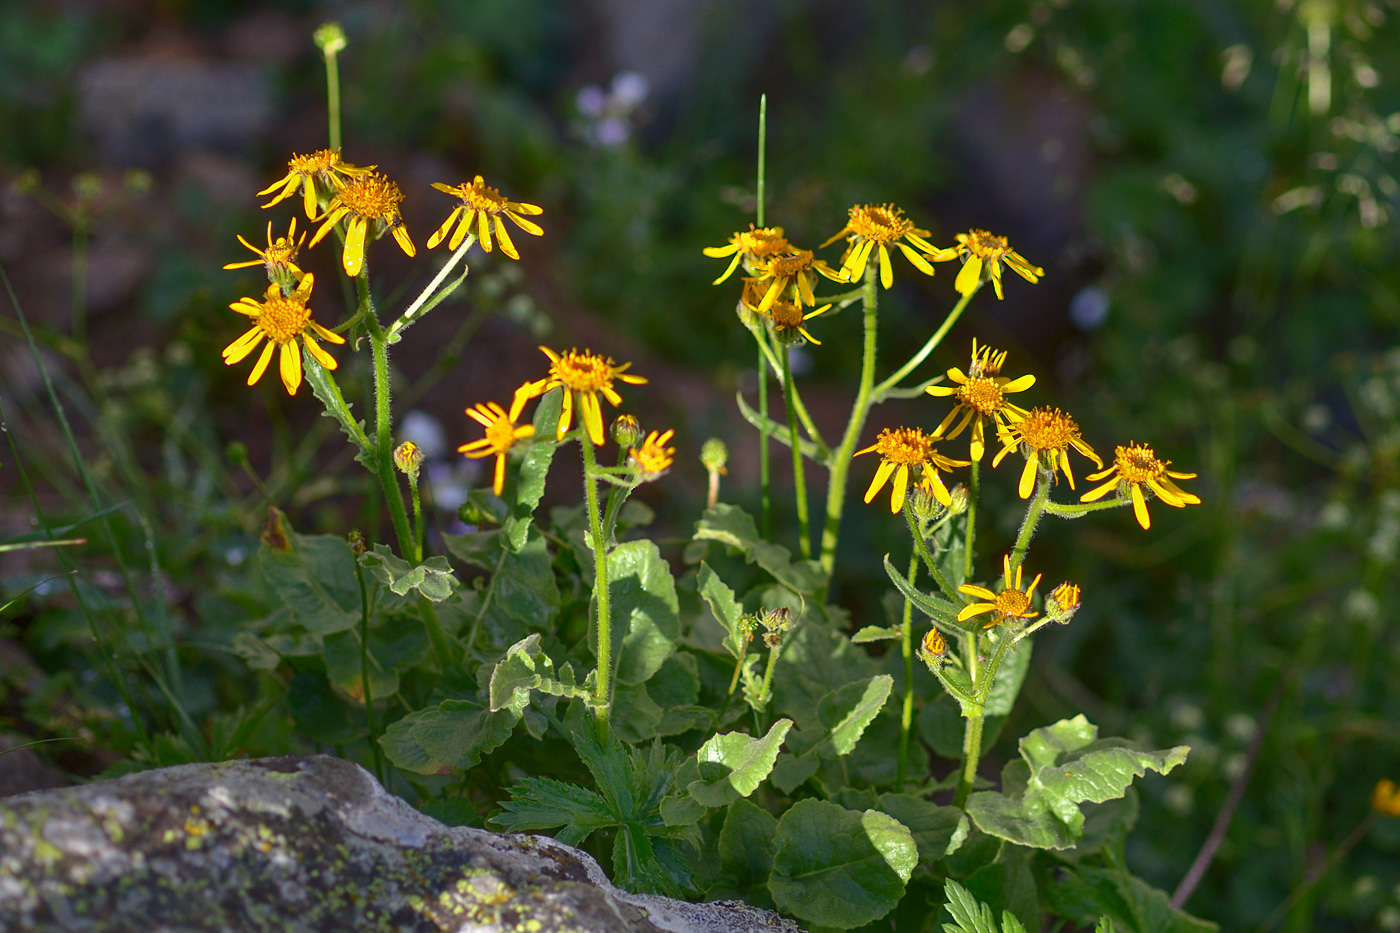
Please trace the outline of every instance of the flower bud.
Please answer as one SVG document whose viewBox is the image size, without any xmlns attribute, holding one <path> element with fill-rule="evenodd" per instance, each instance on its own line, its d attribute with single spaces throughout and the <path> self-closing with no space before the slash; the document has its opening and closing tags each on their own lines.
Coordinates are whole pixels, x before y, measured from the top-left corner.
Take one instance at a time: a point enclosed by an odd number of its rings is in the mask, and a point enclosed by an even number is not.
<svg viewBox="0 0 1400 933">
<path fill-rule="evenodd" d="M 347 541 L 351 550 L 353 555 L 357 558 L 362 554 L 366 552 L 367 548 L 363 534 L 357 529 L 352 529 L 347 536 Z"/>
<path fill-rule="evenodd" d="M 630 414 L 625 414 L 618 416 L 611 427 L 611 437 L 620 447 L 631 447 L 639 443 L 643 437 L 644 433 L 636 417 Z"/>
<path fill-rule="evenodd" d="M 1400 817 L 1400 789 L 1395 782 L 1389 779 L 1381 779 L 1374 788 L 1371 801 L 1373 809 L 1378 813 L 1393 817 Z"/>
<path fill-rule="evenodd" d="M 71 182 L 72 189 L 79 198 L 85 201 L 91 201 L 97 198 L 102 189 L 102 180 L 100 176 L 91 172 L 84 172 L 76 175 Z"/>
<path fill-rule="evenodd" d="M 393 459 L 397 469 L 415 479 L 425 458 L 423 453 L 417 445 L 410 441 L 406 441 L 399 445 L 393 452 Z"/>
<path fill-rule="evenodd" d="M 243 442 L 237 441 L 233 441 L 226 446 L 225 453 L 227 459 L 232 463 L 241 467 L 248 463 L 248 448 Z"/>
<path fill-rule="evenodd" d="M 24 171 L 11 183 L 12 190 L 21 195 L 30 193 L 39 187 L 41 183 L 41 177 L 39 171 L 31 168 Z"/>
<path fill-rule="evenodd" d="M 340 24 L 332 21 L 324 23 L 317 28 L 313 34 L 313 40 L 325 57 L 333 56 L 344 50 L 348 44 L 346 36 Z"/>
<path fill-rule="evenodd" d="M 1046 600 L 1045 607 L 1047 619 L 1066 625 L 1081 606 L 1081 592 L 1079 586 L 1068 582 L 1064 582 L 1054 589 Z"/>
<path fill-rule="evenodd" d="M 950 497 L 951 501 L 948 507 L 949 511 L 955 514 L 962 514 L 966 512 L 969 505 L 970 497 L 968 488 L 964 484 L 958 483 L 950 491 Z"/>
<path fill-rule="evenodd" d="M 919 657 L 932 671 L 944 662 L 948 646 L 945 639 L 937 628 L 931 628 L 922 641 L 918 650 Z"/>
<path fill-rule="evenodd" d="M 700 459 L 707 472 L 716 472 L 722 475 L 727 475 L 727 463 L 728 453 L 727 446 L 721 439 L 712 437 L 708 439 L 703 443 L 700 453 Z"/>
<path fill-rule="evenodd" d="M 937 517 L 943 511 L 943 507 L 932 490 L 920 484 L 911 488 L 908 493 L 910 506 L 915 516 L 924 521 L 928 521 Z"/>
</svg>

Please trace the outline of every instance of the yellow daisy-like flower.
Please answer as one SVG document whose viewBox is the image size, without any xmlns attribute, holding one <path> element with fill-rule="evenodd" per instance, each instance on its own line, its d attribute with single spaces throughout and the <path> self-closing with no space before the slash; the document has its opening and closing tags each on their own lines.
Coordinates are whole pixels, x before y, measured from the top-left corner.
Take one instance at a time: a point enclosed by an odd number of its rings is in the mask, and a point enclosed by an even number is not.
<svg viewBox="0 0 1400 933">
<path fill-rule="evenodd" d="M 902 428 L 882 430 L 874 445 L 856 452 L 855 456 L 874 451 L 880 454 L 882 461 L 864 497 L 864 503 L 870 503 L 893 474 L 894 478 L 891 499 L 891 513 L 899 513 L 906 498 L 911 467 L 922 467 L 922 475 L 918 481 L 928 489 L 946 506 L 951 502 L 951 497 L 936 471 L 971 465 L 969 461 L 958 461 L 942 456 L 933 446 L 937 436 L 927 435 L 919 428 Z"/>
<path fill-rule="evenodd" d="M 806 321 L 822 314 L 831 308 L 830 304 L 824 305 L 809 312 L 804 315 L 799 304 L 784 300 L 779 300 L 766 310 L 761 311 L 744 301 L 751 310 L 758 311 L 773 322 L 773 330 L 779 341 L 786 346 L 797 343 L 803 338 L 816 345 L 822 344 L 806 330 L 804 325 Z M 752 293 L 746 288 L 746 299 Z M 746 279 L 746 282 L 753 282 L 757 280 Z"/>
<path fill-rule="evenodd" d="M 283 383 L 290 395 L 296 393 L 302 381 L 302 361 L 297 342 L 299 337 L 313 358 L 327 370 L 337 369 L 337 363 L 316 341 L 313 334 L 336 344 L 344 344 L 344 338 L 310 319 L 312 313 L 307 304 L 314 282 L 314 276 L 307 272 L 292 295 L 285 297 L 277 284 L 270 285 L 262 302 L 246 296 L 231 304 L 230 309 L 254 319 L 253 327 L 225 348 L 221 353 L 227 366 L 243 361 L 263 340 L 267 342 L 247 381 L 250 387 L 260 379 L 267 368 L 275 348 L 280 348 L 279 368 Z"/>
<path fill-rule="evenodd" d="M 1140 526 L 1146 530 L 1151 526 L 1143 489 L 1144 485 L 1167 505 L 1180 508 L 1190 504 L 1200 504 L 1201 498 L 1182 490 L 1171 480 L 1196 478 L 1196 474 L 1169 471 L 1170 461 L 1159 460 L 1149 446 L 1131 443 L 1127 446 L 1116 446 L 1115 461 L 1107 470 L 1088 476 L 1089 481 L 1109 480 L 1102 485 L 1088 491 L 1080 497 L 1083 502 L 1096 501 L 1125 483 L 1129 486 L 1135 514 Z"/>
<path fill-rule="evenodd" d="M 515 260 L 519 260 L 519 254 L 508 233 L 503 217 L 508 217 L 518 227 L 531 235 L 540 236 L 545 231 L 539 226 L 521 215 L 542 215 L 542 208 L 533 204 L 510 201 L 495 188 L 485 185 L 483 177 L 477 174 L 472 182 L 453 187 L 442 183 L 432 183 L 434 188 L 462 199 L 438 230 L 428 240 L 427 247 L 431 249 L 444 239 L 455 222 L 461 219 L 447 246 L 455 251 L 476 222 L 478 239 L 485 252 L 493 251 L 492 230 L 493 225 L 503 253 Z"/>
<path fill-rule="evenodd" d="M 281 191 L 267 204 L 261 205 L 264 209 L 272 207 L 294 194 L 298 188 L 302 189 L 304 208 L 308 218 L 314 219 L 318 212 L 318 192 L 329 197 L 332 192 L 344 186 L 346 179 L 355 180 L 370 174 L 376 166 L 358 167 L 342 161 L 340 149 L 323 149 L 304 155 L 294 154 L 288 163 L 288 173 L 281 179 L 257 194 L 266 195 L 281 187 Z"/>
<path fill-rule="evenodd" d="M 1050 597 L 1061 613 L 1067 613 L 1077 611 L 1081 604 L 1081 590 L 1078 585 L 1067 581 L 1062 583 L 1053 590 Z"/>
<path fill-rule="evenodd" d="M 565 387 L 556 438 L 561 440 L 571 427 L 575 403 L 580 409 L 588 435 L 594 444 L 600 446 L 605 442 L 599 394 L 615 406 L 621 405 L 621 399 L 613 387 L 615 380 L 634 385 L 645 384 L 648 379 L 625 372 L 631 363 L 617 364 L 609 357 L 599 356 L 587 350 L 580 352 L 573 348 L 562 355 L 542 345 L 540 349 L 551 359 L 550 374 L 544 379 L 528 385 L 530 395 L 540 395 L 558 386 Z"/>
<path fill-rule="evenodd" d="M 992 282 L 998 299 L 1003 299 L 1002 270 L 1003 262 L 1033 285 L 1045 274 L 1043 268 L 1031 264 L 1022 256 L 1010 247 L 1006 237 L 994 235 L 985 230 L 975 229 L 956 235 L 958 246 L 933 250 L 930 258 L 937 262 L 962 257 L 965 261 L 954 283 L 956 291 L 965 296 L 969 295 L 979 286 L 985 272 Z"/>
<path fill-rule="evenodd" d="M 644 481 L 654 480 L 670 469 L 674 459 L 675 449 L 666 446 L 675 432 L 671 429 L 661 433 L 652 430 L 639 448 L 629 448 L 629 454 L 631 461 L 638 469 Z"/>
<path fill-rule="evenodd" d="M 317 220 L 323 223 L 309 244 L 314 248 L 336 224 L 345 219 L 347 223 L 343 253 L 343 266 L 347 275 L 353 278 L 358 275 L 363 263 L 366 240 L 376 238 L 386 231 L 390 232 L 406 254 L 411 257 L 416 256 L 416 250 L 403 224 L 399 208 L 404 196 L 397 184 L 376 173 L 370 173 L 341 187 L 327 206 L 326 210 Z"/>
<path fill-rule="evenodd" d="M 843 229 L 822 244 L 822 248 L 845 236 L 848 245 L 842 260 L 841 274 L 850 282 L 863 277 L 870 254 L 878 248 L 881 284 L 887 289 L 893 285 L 893 274 L 889 253 L 890 246 L 898 246 L 912 264 L 920 271 L 931 276 L 935 271 L 925 257 L 906 244 L 911 244 L 922 252 L 932 254 L 938 250 L 925 239 L 930 231 L 917 228 L 901 209 L 890 204 L 880 205 L 855 205 L 850 208 L 848 223 Z"/>
<path fill-rule="evenodd" d="M 1040 614 L 1031 610 L 1033 593 L 1043 575 L 1037 574 L 1026 589 L 1022 589 L 1022 567 L 1018 566 L 1015 571 L 1014 582 L 1008 554 L 1004 559 L 1004 587 L 999 594 L 978 585 L 966 584 L 959 587 L 960 592 L 977 597 L 982 601 L 972 603 L 962 609 L 956 619 L 960 622 L 984 613 L 992 613 L 992 619 L 982 627 L 989 629 L 1007 619 L 1031 619 Z"/>
<path fill-rule="evenodd" d="M 727 245 L 720 247 L 708 247 L 703 249 L 704 255 L 713 258 L 733 257 L 727 269 L 712 284 L 720 284 L 732 274 L 743 260 L 751 263 L 791 252 L 792 248 L 784 236 L 783 227 L 770 227 L 756 228 L 751 224 L 749 231 L 738 231 L 731 236 Z"/>
<path fill-rule="evenodd" d="M 1095 463 L 1102 470 L 1103 463 L 1096 453 L 1082 439 L 1080 429 L 1072 417 L 1057 408 L 1037 407 L 1026 414 L 1024 418 L 1012 424 L 1001 437 L 1005 445 L 993 460 L 993 467 L 997 466 L 1008 453 L 1023 445 L 1031 451 L 1019 481 L 1018 491 L 1021 498 L 1028 498 L 1033 490 L 1038 464 L 1043 463 L 1054 474 L 1062 468 L 1071 488 L 1075 488 L 1068 452 L 1071 447 Z"/>
<path fill-rule="evenodd" d="M 457 450 L 469 458 L 483 458 L 494 455 L 496 459 L 493 483 L 493 490 L 498 497 L 502 494 L 504 486 L 506 455 L 518 441 L 533 435 L 535 430 L 533 425 L 515 425 L 516 421 L 530 395 L 526 392 L 517 390 L 509 412 L 494 402 L 479 403 L 473 408 L 466 409 L 466 414 L 485 428 L 485 438 L 460 446 Z"/>
<path fill-rule="evenodd" d="M 984 418 L 991 418 L 998 436 L 1005 434 L 1010 425 L 1027 415 L 1026 410 L 1007 401 L 1006 396 L 1030 388 L 1035 382 L 1034 375 L 1026 375 L 1013 380 L 999 374 L 1006 357 L 1006 351 L 995 351 L 987 346 L 979 347 L 974 339 L 970 365 L 966 374 L 956 368 L 947 371 L 947 376 L 955 385 L 927 387 L 927 393 L 937 397 L 955 397 L 957 404 L 935 431 L 935 435 L 955 439 L 969 424 L 973 425 L 969 452 L 973 460 L 980 462 L 985 452 Z M 962 417 L 949 433 L 944 434 L 961 412 Z"/>
<path fill-rule="evenodd" d="M 296 218 L 292 217 L 287 236 L 273 239 L 271 220 L 267 226 L 267 239 L 268 245 L 265 250 L 255 247 L 241 236 L 237 234 L 237 239 L 247 248 L 257 255 L 257 259 L 226 264 L 222 269 L 229 270 L 247 268 L 261 265 L 265 266 L 269 279 L 275 281 L 286 278 L 289 273 L 298 277 L 303 273 L 295 264 L 296 257 L 308 233 L 303 231 L 299 242 L 296 236 Z"/>
<path fill-rule="evenodd" d="M 767 312 L 777 299 L 784 297 L 798 305 L 815 306 L 814 284 L 818 274 L 834 281 L 842 282 L 847 281 L 841 273 L 830 268 L 824 261 L 815 259 L 812 250 L 801 250 L 764 260 L 756 260 L 753 265 L 758 277 L 758 288 L 763 289 L 763 296 L 755 310 L 761 313 Z"/>
<path fill-rule="evenodd" d="M 1373 809 L 1380 814 L 1395 817 L 1400 817 L 1400 789 L 1395 782 L 1389 779 L 1381 779 L 1374 788 L 1371 800 Z"/>
</svg>

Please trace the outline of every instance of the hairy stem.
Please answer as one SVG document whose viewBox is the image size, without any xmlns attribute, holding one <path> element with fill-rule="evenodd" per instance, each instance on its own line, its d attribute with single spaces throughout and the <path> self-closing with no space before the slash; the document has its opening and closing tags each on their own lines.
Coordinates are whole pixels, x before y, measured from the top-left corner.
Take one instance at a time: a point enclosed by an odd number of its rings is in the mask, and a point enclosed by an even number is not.
<svg viewBox="0 0 1400 933">
<path fill-rule="evenodd" d="M 609 734 L 611 663 L 610 595 L 607 571 L 607 545 L 599 512 L 596 456 L 593 443 L 585 426 L 579 432 L 584 464 L 584 486 L 586 506 L 595 564 L 594 596 L 597 608 L 597 671 L 595 685 L 596 715 L 601 740 Z"/>
<path fill-rule="evenodd" d="M 800 553 L 803 559 L 810 559 L 812 555 L 811 546 L 810 521 L 803 456 L 801 451 L 795 411 L 794 394 L 790 359 L 784 347 L 783 360 L 784 390 L 793 467 L 795 494 L 798 517 Z"/>
<path fill-rule="evenodd" d="M 904 692 L 898 751 L 896 779 L 896 793 L 903 789 L 907 767 L 908 749 L 913 709 L 914 677 L 912 638 L 912 603 L 905 598 L 901 622 L 901 646 L 904 669 Z M 911 551 L 907 580 L 912 588 L 916 583 L 919 557 L 917 548 Z"/>
</svg>

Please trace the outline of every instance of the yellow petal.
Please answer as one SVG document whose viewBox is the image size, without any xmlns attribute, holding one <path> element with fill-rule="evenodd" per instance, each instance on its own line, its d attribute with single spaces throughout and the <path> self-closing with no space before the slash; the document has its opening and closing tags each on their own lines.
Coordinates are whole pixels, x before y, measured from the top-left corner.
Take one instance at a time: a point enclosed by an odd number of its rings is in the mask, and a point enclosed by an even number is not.
<svg viewBox="0 0 1400 933">
<path fill-rule="evenodd" d="M 255 365 L 247 381 L 247 385 L 251 386 L 257 383 L 267 368 L 276 346 L 270 339 L 265 345 L 261 354 Z"/>
<path fill-rule="evenodd" d="M 908 246 L 903 243 L 897 244 L 908 260 L 920 271 L 927 275 L 933 276 L 936 272 L 926 259 Z"/>
<path fill-rule="evenodd" d="M 596 446 L 601 446 L 605 443 L 603 428 L 601 406 L 596 395 L 591 393 L 582 395 L 581 401 L 586 426 L 590 437 Z"/>
<path fill-rule="evenodd" d="M 537 236 L 543 235 L 544 231 L 539 225 L 520 216 L 513 210 L 506 213 L 516 225 L 528 233 Z M 542 211 L 538 209 L 530 213 L 541 213 Z M 521 207 L 527 207 L 532 205 L 518 205 Z"/>
<path fill-rule="evenodd" d="M 309 333 L 303 333 L 302 338 L 311 356 L 326 370 L 334 370 L 338 367 L 336 360 L 328 354 L 326 350 L 319 345 Z"/>
<path fill-rule="evenodd" d="M 909 472 L 909 466 L 901 464 L 895 472 L 891 499 L 891 514 L 898 513 L 902 508 L 906 495 Z"/>
<path fill-rule="evenodd" d="M 1131 486 L 1131 491 L 1134 511 L 1138 521 L 1142 528 L 1149 529 L 1150 525 L 1150 520 L 1146 506 L 1144 497 L 1141 490 L 1141 485 L 1134 482 Z"/>
<path fill-rule="evenodd" d="M 311 178 L 306 178 L 303 182 L 303 205 L 309 219 L 314 219 L 318 212 L 318 205 L 315 188 L 315 184 Z"/>
<path fill-rule="evenodd" d="M 260 326 L 254 326 L 230 344 L 221 352 L 226 364 L 231 365 L 239 362 L 246 358 L 258 344 L 264 335 Z"/>
<path fill-rule="evenodd" d="M 504 453 L 497 454 L 495 465 L 493 481 L 493 491 L 498 496 L 502 495 L 504 485 L 505 467 L 506 458 Z"/>
<path fill-rule="evenodd" d="M 896 465 L 888 461 L 882 461 L 864 497 L 864 502 L 868 504 L 878 493 L 894 470 Z"/>
<path fill-rule="evenodd" d="M 392 234 L 395 240 L 400 246 L 404 253 L 411 258 L 416 256 L 416 249 L 410 238 L 405 226 L 401 222 L 392 226 Z"/>
<path fill-rule="evenodd" d="M 889 254 L 885 244 L 881 243 L 878 248 L 879 252 L 880 274 L 881 283 L 886 290 L 892 287 L 893 279 L 892 265 L 889 258 Z"/>
<path fill-rule="evenodd" d="M 503 220 L 498 214 L 493 217 L 494 223 L 494 228 L 503 253 L 515 260 L 519 260 L 520 256 L 516 248 L 510 238 Z"/>
<path fill-rule="evenodd" d="M 1096 501 L 1102 498 L 1109 492 L 1116 489 L 1119 483 L 1118 478 L 1114 478 L 1103 484 L 1082 494 L 1080 502 L 1091 502 Z M 1093 479 L 1096 477 L 1089 477 Z"/>
<path fill-rule="evenodd" d="M 574 391 L 566 388 L 563 394 L 560 419 L 558 424 L 557 433 L 557 439 L 562 439 L 568 431 L 572 422 L 573 408 L 573 401 Z"/>
<path fill-rule="evenodd" d="M 1020 498 L 1025 499 L 1030 496 L 1034 488 L 1038 466 L 1039 456 L 1034 453 L 1027 459 L 1020 478 L 1018 489 Z"/>
<path fill-rule="evenodd" d="M 300 353 L 296 346 L 295 341 L 289 341 L 281 345 L 279 363 L 280 375 L 289 395 L 294 395 L 302 382 L 302 370 Z"/>
<path fill-rule="evenodd" d="M 960 294 L 966 296 L 971 295 L 976 289 L 981 280 L 982 260 L 976 256 L 970 256 L 964 264 L 955 281 L 955 290 Z"/>
<path fill-rule="evenodd" d="M 346 275 L 353 278 L 358 275 L 363 264 L 367 224 L 365 218 L 357 217 L 349 222 L 343 252 L 343 265 Z"/>
</svg>

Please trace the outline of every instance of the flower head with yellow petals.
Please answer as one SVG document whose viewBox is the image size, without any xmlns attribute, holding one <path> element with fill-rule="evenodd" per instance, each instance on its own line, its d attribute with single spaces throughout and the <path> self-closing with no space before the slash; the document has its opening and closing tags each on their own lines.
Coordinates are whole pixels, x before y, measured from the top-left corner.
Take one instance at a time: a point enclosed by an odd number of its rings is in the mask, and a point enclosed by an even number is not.
<svg viewBox="0 0 1400 933">
<path fill-rule="evenodd" d="M 389 231 L 405 253 L 411 257 L 416 256 L 416 250 L 403 223 L 399 207 L 405 197 L 397 184 L 376 173 L 371 173 L 345 184 L 340 188 L 317 220 L 322 223 L 309 244 L 313 247 L 343 218 L 347 222 L 342 260 L 345 273 L 352 278 L 358 275 L 363 264 L 366 241 L 376 238 Z"/>
<path fill-rule="evenodd" d="M 248 386 L 254 385 L 267 369 L 275 349 L 280 349 L 279 368 L 283 383 L 289 394 L 295 395 L 302 381 L 303 370 L 298 338 L 317 362 L 327 370 L 334 370 L 338 363 L 316 342 L 315 335 L 336 344 L 343 344 L 345 339 L 310 319 L 311 311 L 307 304 L 314 282 L 314 275 L 306 273 L 292 294 L 284 296 L 280 287 L 275 283 L 270 285 L 262 302 L 247 296 L 230 305 L 230 309 L 253 319 L 254 325 L 222 351 L 225 364 L 232 365 L 242 361 L 265 340 L 265 345 L 247 381 Z"/>
<path fill-rule="evenodd" d="M 562 354 L 541 345 L 540 349 L 551 359 L 550 376 L 528 385 L 530 395 L 540 395 L 556 387 L 565 388 L 556 438 L 562 439 L 572 424 L 575 405 L 581 410 L 582 419 L 589 437 L 596 446 L 604 445 L 604 434 L 600 395 L 616 406 L 621 405 L 621 398 L 612 386 L 616 381 L 635 385 L 647 383 L 646 378 L 625 372 L 631 363 L 616 364 L 610 357 L 603 357 L 586 350 L 581 352 L 574 349 Z"/>
<path fill-rule="evenodd" d="M 329 198 L 349 180 L 359 179 L 371 173 L 376 166 L 358 167 L 342 161 L 340 149 L 323 149 L 304 155 L 294 154 L 288 163 L 288 172 L 284 177 L 258 193 L 261 197 L 281 188 L 275 197 L 261 207 L 270 208 L 302 189 L 303 204 L 308 218 L 315 218 L 319 211 L 318 196 Z"/>
<path fill-rule="evenodd" d="M 674 430 L 668 430 L 663 433 L 652 431 L 648 434 L 641 446 L 628 449 L 631 462 L 638 471 L 643 481 L 655 480 L 668 471 L 674 460 L 675 448 L 666 446 L 674 435 Z"/>
<path fill-rule="evenodd" d="M 815 259 L 812 250 L 797 250 L 765 260 L 757 260 L 753 264 L 763 296 L 754 310 L 764 314 L 781 297 L 799 305 L 815 306 L 816 300 L 813 287 L 819 274 L 832 281 L 845 282 L 845 277 L 839 272 L 832 269 L 824 261 Z"/>
<path fill-rule="evenodd" d="M 257 259 L 225 264 L 222 269 L 230 270 L 254 267 L 260 265 L 265 267 L 269 280 L 280 284 L 292 282 L 293 277 L 299 278 L 303 272 L 295 265 L 296 257 L 308 234 L 304 230 L 299 241 L 296 236 L 296 218 L 292 217 L 287 236 L 273 240 L 271 220 L 267 226 L 267 246 L 266 250 L 255 247 L 241 236 L 237 235 L 239 242 L 256 255 Z"/>
<path fill-rule="evenodd" d="M 893 285 L 893 274 L 889 250 L 896 245 L 917 269 L 927 275 L 933 275 L 935 271 L 923 254 L 932 254 L 938 251 L 926 239 L 930 231 L 917 228 L 901 209 L 890 204 L 880 205 L 855 205 L 848 210 L 848 223 L 843 229 L 823 243 L 822 248 L 845 236 L 848 244 L 842 259 L 841 273 L 849 282 L 863 277 L 871 253 L 877 251 L 881 283 L 887 289 Z"/>
<path fill-rule="evenodd" d="M 777 301 L 764 311 L 748 304 L 747 299 L 757 289 L 750 289 L 746 284 L 744 305 L 761 314 L 772 322 L 773 331 L 779 342 L 786 346 L 800 343 L 804 339 L 816 345 L 822 344 L 805 329 L 805 322 L 824 313 L 832 307 L 829 303 L 804 314 L 800 304 L 785 300 Z M 757 280 L 745 279 L 747 284 Z"/>
<path fill-rule="evenodd" d="M 727 269 L 712 284 L 720 284 L 730 276 L 742 262 L 751 270 L 754 263 L 789 253 L 793 250 L 784 235 L 783 227 L 767 227 L 757 228 L 750 224 L 750 230 L 735 232 L 724 247 L 704 247 L 703 254 L 712 258 L 733 257 Z"/>
<path fill-rule="evenodd" d="M 1127 486 L 1138 522 L 1144 530 L 1150 528 L 1150 519 L 1146 506 L 1144 486 L 1169 506 L 1180 508 L 1190 504 L 1200 504 L 1200 498 L 1179 488 L 1172 480 L 1195 478 L 1196 474 L 1176 472 L 1168 469 L 1171 461 L 1159 460 L 1150 446 L 1131 443 L 1127 446 L 1116 446 L 1114 463 L 1107 469 L 1087 477 L 1091 481 L 1108 480 L 1101 485 L 1081 495 L 1081 501 L 1090 502 L 1098 500 L 1111 491 Z"/>
<path fill-rule="evenodd" d="M 1026 375 L 1013 380 L 999 374 L 1006 357 L 1005 351 L 995 351 L 987 346 L 979 347 L 974 339 L 971 361 L 967 374 L 956 368 L 947 371 L 947 376 L 954 385 L 934 385 L 926 390 L 929 395 L 956 398 L 956 405 L 934 432 L 938 436 L 956 438 L 971 422 L 972 426 L 970 453 L 972 460 L 981 461 L 986 448 L 983 420 L 988 418 L 992 420 L 997 436 L 1005 434 L 1010 425 L 1024 417 L 1028 412 L 1006 400 L 1006 396 L 1030 388 L 1035 382 L 1034 375 Z M 961 419 L 948 431 L 961 413 Z"/>
<path fill-rule="evenodd" d="M 533 435 L 535 430 L 532 425 L 515 425 L 530 394 L 524 390 L 529 384 L 516 392 L 509 413 L 495 402 L 479 403 L 465 412 L 485 428 L 485 438 L 460 446 L 457 450 L 469 458 L 479 459 L 494 455 L 496 459 L 493 482 L 493 490 L 498 497 L 502 494 L 504 487 L 506 455 L 518 441 Z"/>
<path fill-rule="evenodd" d="M 980 614 L 991 613 L 993 618 L 982 627 L 991 628 L 1007 619 L 1031 619 L 1040 614 L 1031 610 L 1033 593 L 1043 575 L 1037 574 L 1028 587 L 1022 590 L 1022 567 L 1018 565 L 1013 576 L 1009 554 L 1004 559 L 1004 587 L 999 593 L 980 586 L 968 584 L 959 587 L 959 592 L 976 597 L 981 601 L 972 603 L 962 609 L 956 619 L 961 622 Z"/>
<path fill-rule="evenodd" d="M 990 278 L 998 299 L 1003 299 L 1002 262 L 1033 285 L 1045 274 L 1043 268 L 1031 264 L 1022 256 L 1010 247 L 1006 237 L 994 235 L 985 230 L 974 229 L 966 233 L 956 234 L 957 246 L 933 250 L 931 257 L 934 261 L 944 261 L 963 257 L 964 264 L 954 283 L 956 291 L 965 296 L 972 294 L 985 278 Z"/>
<path fill-rule="evenodd" d="M 936 496 L 946 507 L 952 500 L 937 471 L 971 464 L 967 461 L 957 461 L 943 456 L 934 448 L 935 436 L 927 435 L 919 428 L 882 429 L 875 444 L 857 452 L 856 456 L 871 452 L 879 452 L 882 461 L 864 497 L 866 503 L 870 503 L 893 474 L 891 513 L 897 513 L 903 507 L 907 492 L 911 468 L 922 467 L 922 475 L 914 478 Z"/>
<path fill-rule="evenodd" d="M 518 228 L 534 236 L 542 236 L 544 231 L 540 226 L 521 215 L 542 215 L 543 209 L 537 205 L 511 201 L 501 194 L 499 189 L 485 185 L 482 175 L 476 175 L 472 182 L 453 187 L 442 183 L 432 183 L 434 188 L 461 199 L 446 220 L 428 241 L 427 246 L 432 249 L 445 238 L 455 222 L 458 226 L 448 242 L 448 248 L 456 250 L 475 223 L 478 240 L 484 250 L 490 253 L 493 249 L 492 230 L 499 242 L 503 253 L 512 259 L 519 260 L 520 256 L 507 231 L 503 218 L 509 218 Z"/>
<path fill-rule="evenodd" d="M 1004 447 L 992 461 L 995 468 L 1011 450 L 1023 447 L 1027 450 L 1027 460 L 1020 479 L 1018 491 L 1021 498 L 1028 498 L 1033 490 L 1038 466 L 1043 466 L 1055 475 L 1062 468 L 1072 490 L 1075 483 L 1067 453 L 1071 447 L 1095 463 L 1102 470 L 1103 462 L 1088 444 L 1082 440 L 1080 429 L 1072 417 L 1057 408 L 1038 407 L 1028 412 L 1022 419 L 1010 425 L 1002 437 Z"/>
</svg>

